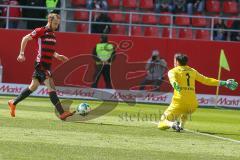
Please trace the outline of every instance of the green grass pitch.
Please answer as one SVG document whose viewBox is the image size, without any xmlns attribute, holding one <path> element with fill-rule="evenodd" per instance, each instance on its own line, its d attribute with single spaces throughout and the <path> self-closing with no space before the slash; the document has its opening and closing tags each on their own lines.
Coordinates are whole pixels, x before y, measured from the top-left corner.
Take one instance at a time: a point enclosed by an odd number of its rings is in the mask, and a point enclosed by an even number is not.
<svg viewBox="0 0 240 160">
<path fill-rule="evenodd" d="M 205 135 L 201 135 L 185 131 L 178 133 L 171 130 L 163 131 L 159 130 L 156 125 L 151 121 L 158 121 L 158 115 L 163 112 L 167 106 L 160 105 L 138 104 L 131 106 L 125 103 L 119 103 L 115 109 L 105 115 L 99 117 L 85 122 L 62 122 L 55 116 L 53 107 L 48 98 L 28 98 L 19 104 L 17 109 L 16 118 L 10 118 L 7 101 L 13 97 L 0 96 L 0 160 L 92 160 L 161 160 L 196 160 L 200 159 L 205 160 L 240 160 L 240 110 L 212 109 L 206 109 L 200 108 L 191 116 L 191 120 L 186 125 L 187 129 L 201 133 L 205 133 Z M 96 107 L 102 102 L 92 101 L 88 101 L 92 108 Z M 79 100 L 75 100 L 71 107 L 73 108 L 83 101 Z M 111 106 L 113 102 L 107 102 L 105 107 Z M 216 137 L 225 137 L 229 139 L 220 139 Z M 149 115 L 156 115 L 152 117 Z M 207 135 L 217 136 L 213 137 Z"/>
</svg>

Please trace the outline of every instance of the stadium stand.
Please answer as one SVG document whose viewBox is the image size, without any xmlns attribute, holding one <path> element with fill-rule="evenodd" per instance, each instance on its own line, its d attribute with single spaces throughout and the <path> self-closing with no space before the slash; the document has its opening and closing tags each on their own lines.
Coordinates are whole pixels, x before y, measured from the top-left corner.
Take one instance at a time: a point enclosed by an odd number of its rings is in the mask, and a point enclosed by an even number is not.
<svg viewBox="0 0 240 160">
<path fill-rule="evenodd" d="M 171 19 L 170 12 L 164 12 L 164 14 L 163 12 L 161 16 L 160 14 L 159 20 L 159 24 L 166 25 L 170 25 L 171 21 Z"/>
<path fill-rule="evenodd" d="M 142 36 L 142 30 L 141 26 L 132 26 L 131 29 L 131 35 L 136 36 Z"/>
<path fill-rule="evenodd" d="M 218 0 L 207 0 L 206 6 L 207 12 L 220 13 L 221 9 L 220 8 L 220 1 Z"/>
<path fill-rule="evenodd" d="M 86 0 L 71 0 L 72 5 L 75 6 L 82 6 L 86 5 Z"/>
<path fill-rule="evenodd" d="M 113 34 L 126 35 L 126 27 L 122 25 L 112 25 L 111 30 L 111 32 L 109 33 Z"/>
<path fill-rule="evenodd" d="M 229 14 L 237 14 L 238 12 L 238 5 L 236 1 L 224 1 L 223 4 L 223 12 Z"/>
<path fill-rule="evenodd" d="M 198 14 L 194 16 L 200 16 L 198 17 L 193 17 L 192 20 L 192 26 L 195 27 L 207 27 L 208 23 L 206 18 L 202 17 L 202 15 Z"/>
<path fill-rule="evenodd" d="M 131 21 L 132 24 L 141 23 L 142 19 L 141 20 L 141 15 L 137 13 L 131 12 L 130 12 L 126 14 L 126 23 L 130 23 Z M 131 20 L 130 18 L 131 16 Z"/>
<path fill-rule="evenodd" d="M 181 28 L 180 30 L 179 28 L 179 36 L 178 37 L 182 39 L 193 39 L 193 34 L 192 29 L 185 28 Z"/>
<path fill-rule="evenodd" d="M 137 0 L 123 0 L 123 7 L 126 9 L 133 9 L 137 8 Z"/>
<path fill-rule="evenodd" d="M 150 16 L 150 14 L 146 14 L 142 16 L 142 23 L 145 24 L 154 24 L 154 25 L 158 24 L 158 20 L 156 16 L 155 16 L 153 12 Z"/>
<path fill-rule="evenodd" d="M 166 28 L 162 28 L 161 32 L 161 36 L 164 38 L 171 38 L 170 34 L 171 30 L 172 29 L 168 28 L 164 27 Z M 177 33 L 176 29 L 173 28 L 172 31 L 172 38 L 177 38 Z"/>
<path fill-rule="evenodd" d="M 177 15 L 177 16 L 175 20 L 175 24 L 179 26 L 189 26 L 190 24 L 190 17 L 188 15 L 184 14 L 181 14 Z"/>
<path fill-rule="evenodd" d="M 208 30 L 196 30 L 196 39 L 201 40 L 210 40 L 210 34 Z"/>
<path fill-rule="evenodd" d="M 232 19 L 228 19 L 226 22 L 226 24 L 227 28 L 231 28 L 233 24 L 234 20 Z M 236 16 L 232 16 L 229 18 L 239 18 Z"/>
<path fill-rule="evenodd" d="M 88 21 L 89 19 L 89 12 L 87 11 L 75 11 L 74 14 L 74 18 L 75 20 L 84 21 Z"/>
<path fill-rule="evenodd" d="M 109 0 L 107 1 L 109 6 L 112 8 L 120 8 L 120 2 L 122 1 L 118 0 Z"/>
<path fill-rule="evenodd" d="M 139 8 L 143 10 L 151 10 L 152 11 L 154 7 L 154 4 L 152 0 L 140 0 Z"/>
<path fill-rule="evenodd" d="M 90 26 L 86 23 L 79 23 L 81 24 L 77 24 L 76 29 L 77 32 L 86 33 L 88 33 L 89 27 Z"/>
<path fill-rule="evenodd" d="M 144 36 L 153 37 L 159 37 L 159 28 L 158 27 L 154 27 L 150 26 L 152 27 L 144 27 Z"/>
<path fill-rule="evenodd" d="M 125 22 L 125 15 L 123 13 L 122 14 L 120 10 L 113 10 L 113 12 L 109 13 L 108 14 L 112 21 L 114 22 L 118 22 L 122 23 Z"/>
<path fill-rule="evenodd" d="M 96 6 L 90 10 L 87 9 L 87 0 L 70 0 L 72 1 L 63 0 L 66 5 L 62 8 L 66 8 L 66 31 L 74 31 L 82 33 L 90 33 L 89 23 L 92 23 L 96 11 L 106 13 L 112 21 L 111 30 L 110 34 L 120 34 L 132 36 L 145 36 L 166 37 L 170 37 L 170 30 L 172 30 L 172 34 L 171 38 L 198 39 L 209 40 L 213 39 L 214 26 L 220 19 L 224 18 L 224 22 L 228 33 L 228 40 L 232 31 L 230 31 L 235 20 L 234 18 L 238 18 L 239 12 L 239 2 L 235 0 L 205 0 L 205 7 L 202 13 L 195 11 L 190 16 L 187 11 L 183 12 L 178 12 L 176 13 L 170 10 L 166 12 L 156 12 L 155 4 L 153 0 L 107 0 L 108 10 L 104 10 Z"/>
</svg>

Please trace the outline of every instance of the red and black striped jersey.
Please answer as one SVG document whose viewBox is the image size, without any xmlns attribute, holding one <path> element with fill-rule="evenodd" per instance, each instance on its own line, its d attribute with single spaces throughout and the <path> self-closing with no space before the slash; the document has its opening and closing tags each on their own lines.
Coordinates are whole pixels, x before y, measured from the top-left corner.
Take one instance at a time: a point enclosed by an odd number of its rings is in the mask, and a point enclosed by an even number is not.
<svg viewBox="0 0 240 160">
<path fill-rule="evenodd" d="M 49 70 L 51 69 L 52 59 L 55 52 L 55 49 L 56 39 L 53 31 L 46 27 L 40 27 L 42 28 L 37 28 L 33 31 L 30 34 L 31 37 L 36 40 L 37 46 L 37 50 L 38 54 L 36 60 L 37 63 L 39 68 L 45 70 Z"/>
</svg>

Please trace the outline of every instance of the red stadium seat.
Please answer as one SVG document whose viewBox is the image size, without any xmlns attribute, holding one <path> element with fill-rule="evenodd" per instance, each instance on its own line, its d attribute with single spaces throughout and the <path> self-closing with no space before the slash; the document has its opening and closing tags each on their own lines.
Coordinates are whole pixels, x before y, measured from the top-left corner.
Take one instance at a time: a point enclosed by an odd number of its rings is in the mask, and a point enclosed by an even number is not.
<svg viewBox="0 0 240 160">
<path fill-rule="evenodd" d="M 234 21 L 233 19 L 228 19 L 226 22 L 226 24 L 227 28 L 231 28 Z M 229 17 L 232 18 L 237 18 L 237 16 L 231 16 L 233 17 Z"/>
<path fill-rule="evenodd" d="M 192 20 L 192 26 L 197 27 L 206 27 L 208 25 L 207 22 L 206 18 L 202 17 L 193 17 Z M 197 16 L 203 16 L 201 15 L 194 15 Z"/>
<path fill-rule="evenodd" d="M 86 0 L 71 0 L 71 4 L 75 6 L 84 5 L 86 5 Z"/>
<path fill-rule="evenodd" d="M 170 28 L 163 28 L 161 34 L 163 38 L 170 38 Z M 172 38 L 177 38 L 177 34 L 176 29 L 172 29 Z"/>
<path fill-rule="evenodd" d="M 128 8 L 137 8 L 137 0 L 123 0 L 123 7 Z"/>
<path fill-rule="evenodd" d="M 125 16 L 120 12 L 112 12 L 107 14 L 109 15 L 109 16 L 113 22 L 125 22 Z"/>
<path fill-rule="evenodd" d="M 140 7 L 141 9 L 145 9 L 152 10 L 154 7 L 153 0 L 140 0 Z"/>
<path fill-rule="evenodd" d="M 141 26 L 133 26 L 131 29 L 131 35 L 136 36 L 142 36 L 142 30 Z"/>
<path fill-rule="evenodd" d="M 158 21 L 155 15 L 145 14 L 144 14 L 142 18 L 142 23 L 147 24 L 157 24 L 158 22 Z"/>
<path fill-rule="evenodd" d="M 234 14 L 238 13 L 238 5 L 236 1 L 224 1 L 223 4 L 223 12 L 226 13 L 230 14 Z"/>
<path fill-rule="evenodd" d="M 179 14 L 182 16 L 177 16 L 175 20 L 175 24 L 181 26 L 189 26 L 190 24 L 190 19 L 188 15 L 184 14 Z"/>
<path fill-rule="evenodd" d="M 181 28 L 180 30 L 179 28 L 179 38 L 188 39 L 192 39 L 193 37 L 192 29 L 185 28 Z"/>
<path fill-rule="evenodd" d="M 109 6 L 113 8 L 119 8 L 120 6 L 120 0 L 109 0 L 107 1 Z"/>
<path fill-rule="evenodd" d="M 88 33 L 89 25 L 90 24 L 82 23 L 81 24 L 77 24 L 76 29 L 77 32 L 86 33 Z"/>
<path fill-rule="evenodd" d="M 160 24 L 165 25 L 169 25 L 171 22 L 171 18 L 170 14 L 172 14 L 170 12 L 166 12 L 164 13 L 160 13 L 163 14 L 167 14 L 165 15 L 160 15 L 159 22 Z M 169 14 L 169 15 L 168 16 L 168 14 Z"/>
<path fill-rule="evenodd" d="M 210 40 L 210 34 L 208 30 L 196 30 L 196 39 L 205 40 Z"/>
<path fill-rule="evenodd" d="M 115 34 L 126 35 L 126 27 L 122 25 L 112 25 L 111 30 L 111 34 Z"/>
<path fill-rule="evenodd" d="M 159 37 L 159 28 L 157 27 L 145 27 L 144 30 L 144 35 L 147 36 L 155 37 Z"/>
<path fill-rule="evenodd" d="M 207 0 L 206 7 L 207 11 L 210 12 L 219 13 L 221 11 L 220 6 L 220 1 L 218 0 Z"/>
<path fill-rule="evenodd" d="M 74 18 L 75 20 L 88 21 L 89 19 L 89 12 L 87 11 L 75 11 L 74 14 Z"/>
<path fill-rule="evenodd" d="M 133 24 L 140 23 L 141 22 L 141 18 L 140 14 L 139 14 L 135 12 L 134 14 L 134 12 L 130 13 L 132 14 L 132 22 Z M 129 23 L 130 21 L 130 14 L 127 14 L 126 17 L 126 22 Z"/>
</svg>

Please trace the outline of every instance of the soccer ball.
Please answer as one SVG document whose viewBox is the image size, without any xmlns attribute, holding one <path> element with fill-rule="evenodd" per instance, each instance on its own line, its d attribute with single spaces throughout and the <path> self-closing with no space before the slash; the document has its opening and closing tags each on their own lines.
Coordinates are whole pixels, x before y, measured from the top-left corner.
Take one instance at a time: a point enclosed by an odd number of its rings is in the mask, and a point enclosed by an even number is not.
<svg viewBox="0 0 240 160">
<path fill-rule="evenodd" d="M 82 115 L 82 116 L 86 116 L 91 110 L 90 105 L 87 103 L 81 103 L 76 109 L 76 113 Z"/>
</svg>

